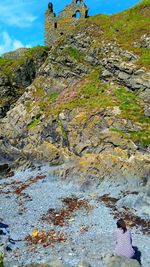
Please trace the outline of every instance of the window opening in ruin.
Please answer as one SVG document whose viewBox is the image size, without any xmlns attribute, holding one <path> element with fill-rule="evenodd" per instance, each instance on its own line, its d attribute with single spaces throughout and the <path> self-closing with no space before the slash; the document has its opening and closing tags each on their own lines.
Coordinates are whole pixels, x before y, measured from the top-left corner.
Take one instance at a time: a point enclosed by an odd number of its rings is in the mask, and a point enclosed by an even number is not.
<svg viewBox="0 0 150 267">
<path fill-rule="evenodd" d="M 85 14 L 85 18 L 88 18 L 88 11 L 86 11 Z"/>
<path fill-rule="evenodd" d="M 60 35 L 63 35 L 65 33 L 61 32 Z"/>
<path fill-rule="evenodd" d="M 80 4 L 81 2 L 81 0 L 76 0 L 76 4 Z"/>
<path fill-rule="evenodd" d="M 76 11 L 75 16 L 78 20 L 81 16 L 81 15 L 80 11 Z"/>
<path fill-rule="evenodd" d="M 54 24 L 54 28 L 57 29 L 57 25 L 58 26 L 56 21 Z"/>
</svg>

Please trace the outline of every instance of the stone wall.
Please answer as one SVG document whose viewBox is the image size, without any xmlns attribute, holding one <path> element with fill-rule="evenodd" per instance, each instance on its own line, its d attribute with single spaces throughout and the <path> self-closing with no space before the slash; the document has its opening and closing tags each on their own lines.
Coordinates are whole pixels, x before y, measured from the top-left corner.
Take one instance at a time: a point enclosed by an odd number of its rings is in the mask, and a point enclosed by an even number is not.
<svg viewBox="0 0 150 267">
<path fill-rule="evenodd" d="M 71 4 L 66 6 L 63 11 L 59 12 L 59 14 L 57 17 L 53 10 L 53 4 L 51 3 L 48 4 L 48 8 L 45 14 L 45 45 L 49 46 L 49 45 L 53 44 L 56 40 L 58 40 L 60 36 L 69 31 L 76 26 L 78 22 L 88 17 L 88 7 L 85 5 L 84 0 L 72 0 Z"/>
</svg>

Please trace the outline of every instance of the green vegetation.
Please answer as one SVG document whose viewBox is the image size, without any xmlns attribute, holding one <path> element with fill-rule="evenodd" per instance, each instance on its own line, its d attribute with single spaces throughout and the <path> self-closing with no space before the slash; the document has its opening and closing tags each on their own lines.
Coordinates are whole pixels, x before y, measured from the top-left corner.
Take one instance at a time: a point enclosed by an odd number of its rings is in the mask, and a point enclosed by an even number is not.
<svg viewBox="0 0 150 267">
<path fill-rule="evenodd" d="M 149 145 L 150 143 L 150 130 L 149 132 L 139 131 L 132 131 L 134 132 L 130 132 L 130 136 L 131 140 L 133 140 L 135 142 L 139 142 L 145 147 Z"/>
<path fill-rule="evenodd" d="M 146 146 L 150 144 L 150 126 L 149 128 L 150 122 L 150 118 L 146 116 L 145 117 L 143 102 L 131 91 L 129 91 L 124 88 L 114 89 L 114 95 L 116 98 L 118 102 L 120 108 L 122 112 L 121 111 L 120 117 L 129 120 L 133 123 L 135 123 L 140 126 L 141 130 L 139 131 L 135 131 L 131 129 L 126 130 L 126 132 L 121 131 L 118 129 L 110 129 L 117 132 L 121 134 L 124 138 L 131 139 L 132 141 L 141 143 L 141 145 Z"/>
<path fill-rule="evenodd" d="M 91 32 L 92 36 L 93 36 L 98 40 L 93 45 L 97 47 L 101 46 L 101 39 L 108 42 L 113 41 L 117 41 L 123 48 L 135 52 L 139 57 L 139 64 L 148 68 L 150 61 L 150 54 L 148 49 L 144 49 L 140 47 L 133 46 L 133 43 L 136 42 L 141 45 L 141 36 L 145 34 L 149 36 L 150 28 L 150 0 L 144 0 L 140 2 L 140 3 L 129 9 L 114 15 L 109 16 L 100 14 L 95 16 L 89 17 L 89 19 L 82 23 L 77 27 L 77 32 L 80 28 L 81 31 L 86 31 L 86 28 L 88 28 L 88 33 Z M 90 27 L 91 25 L 95 25 L 95 27 Z"/>
<path fill-rule="evenodd" d="M 145 117 L 143 103 L 132 91 L 127 90 L 124 88 L 120 88 L 115 90 L 114 89 L 114 94 L 118 101 L 120 108 L 122 111 L 122 117 L 129 119 L 136 122 L 150 124 L 150 118 L 146 116 Z"/>
<path fill-rule="evenodd" d="M 150 130 L 149 132 L 147 131 L 148 132 L 142 131 L 129 131 L 125 132 L 120 130 L 116 128 L 111 128 L 110 130 L 118 133 L 124 138 L 128 140 L 131 140 L 136 143 L 140 143 L 143 147 L 148 147 L 146 146 L 150 145 Z"/>
<path fill-rule="evenodd" d="M 51 102 L 54 102 L 57 98 L 59 95 L 59 93 L 57 92 L 52 92 L 48 97 Z"/>
<path fill-rule="evenodd" d="M 81 55 L 78 50 L 78 49 L 71 47 L 66 47 L 63 51 L 64 54 L 67 55 L 68 55 L 72 58 L 78 60 L 80 59 Z"/>
<path fill-rule="evenodd" d="M 28 127 L 28 130 L 35 128 L 36 126 L 40 124 L 40 120 L 36 118 L 29 124 L 28 123 L 27 129 Z"/>
<path fill-rule="evenodd" d="M 65 140 L 67 140 L 68 139 L 67 134 L 65 130 L 61 121 L 59 119 L 58 121 L 58 125 L 60 128 L 62 136 L 64 139 Z"/>
<path fill-rule="evenodd" d="M 0 57 L 0 65 L 2 65 L 9 62 L 11 60 L 4 58 Z"/>
<path fill-rule="evenodd" d="M 66 57 L 67 59 L 67 56 L 71 57 L 72 59 L 77 61 L 79 62 L 83 62 L 87 64 L 88 63 L 84 60 L 85 54 L 83 53 L 81 54 L 77 48 L 70 46 L 66 47 L 62 50 L 62 55 Z"/>
<path fill-rule="evenodd" d="M 3 261 L 3 257 L 1 251 L 0 253 L 0 267 L 4 267 Z"/>
<path fill-rule="evenodd" d="M 138 61 L 138 64 L 142 66 L 144 65 L 148 67 L 149 65 L 150 67 L 150 49 L 146 48 L 148 49 L 144 48 L 141 48 L 141 55 Z"/>
<path fill-rule="evenodd" d="M 37 55 L 41 54 L 46 53 L 50 50 L 49 49 L 47 46 L 37 46 L 26 50 L 26 52 L 25 52 L 23 57 L 26 58 L 26 57 L 29 58 L 33 58 Z"/>
<path fill-rule="evenodd" d="M 95 69 L 89 74 L 81 81 L 81 84 L 78 90 L 75 88 L 70 89 L 64 100 L 58 104 L 58 107 L 57 112 L 60 112 L 65 109 L 70 110 L 75 109 L 73 108 L 81 107 L 85 109 L 89 110 L 97 108 L 112 106 L 114 106 L 114 104 L 112 101 L 111 96 L 106 95 L 106 85 L 103 84 L 99 79 L 99 69 Z"/>
<path fill-rule="evenodd" d="M 25 64 L 30 60 L 34 60 L 37 56 L 38 57 L 43 54 L 48 52 L 48 48 L 43 46 L 39 46 L 32 48 L 28 49 L 17 59 L 12 59 L 6 58 L 8 59 L 0 58 L 0 68 L 2 71 L 7 77 L 15 79 L 15 77 L 14 75 L 16 71 L 18 68 L 19 67 Z"/>
</svg>

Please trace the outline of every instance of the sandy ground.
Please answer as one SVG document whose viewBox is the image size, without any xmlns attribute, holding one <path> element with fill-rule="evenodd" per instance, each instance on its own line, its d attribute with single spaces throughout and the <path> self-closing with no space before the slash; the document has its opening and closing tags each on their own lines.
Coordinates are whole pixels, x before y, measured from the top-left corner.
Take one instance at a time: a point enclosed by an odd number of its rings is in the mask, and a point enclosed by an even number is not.
<svg viewBox="0 0 150 267">
<path fill-rule="evenodd" d="M 88 261 L 93 267 L 101 266 L 105 266 L 105 256 L 114 253 L 115 245 L 114 233 L 116 228 L 116 219 L 114 219 L 112 207 L 106 202 L 101 200 L 101 196 L 108 195 L 119 200 L 114 203 L 111 202 L 117 209 L 122 211 L 122 205 L 127 204 L 128 207 L 134 205 L 134 211 L 149 220 L 147 213 L 141 213 L 147 204 L 141 204 L 140 200 L 149 201 L 142 195 L 132 194 L 128 193 L 124 199 L 120 192 L 128 189 L 129 185 L 123 188 L 119 185 L 112 186 L 107 179 L 102 183 L 90 183 L 90 185 L 82 182 L 64 181 L 51 176 L 51 169 L 48 165 L 43 167 L 24 171 L 16 172 L 14 176 L 10 178 L 0 179 L 0 216 L 1 230 L 7 233 L 5 236 L 1 233 L 0 238 L 4 240 L 9 234 L 11 239 L 15 240 L 14 244 L 8 243 L 13 251 L 7 252 L 5 262 L 19 262 L 20 266 L 33 262 L 54 262 L 59 261 L 65 266 L 77 266 L 78 263 L 84 260 Z M 29 246 L 29 242 L 24 239 L 35 230 L 48 232 L 52 230 L 56 232 L 60 231 L 62 235 L 67 239 L 63 243 L 55 242 L 54 246 L 43 247 L 43 244 L 33 244 Z M 133 245 L 138 247 L 141 252 L 141 261 L 143 267 L 150 267 L 149 253 L 150 243 L 150 237 L 147 232 L 144 234 L 139 226 L 132 227 Z M 63 226 L 55 225 L 55 220 L 47 221 L 42 219 L 49 209 L 54 209 L 58 214 L 63 207 L 67 212 L 67 207 L 62 200 L 67 198 L 79 200 L 80 206 L 72 210 L 70 216 L 64 220 Z M 3 224 L 7 224 L 8 228 L 4 229 Z"/>
</svg>

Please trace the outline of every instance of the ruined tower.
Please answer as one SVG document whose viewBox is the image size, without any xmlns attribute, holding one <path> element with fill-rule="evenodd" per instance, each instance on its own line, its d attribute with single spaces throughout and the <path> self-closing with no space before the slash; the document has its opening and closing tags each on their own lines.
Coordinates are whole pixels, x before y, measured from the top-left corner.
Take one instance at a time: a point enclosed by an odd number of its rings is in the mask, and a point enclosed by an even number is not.
<svg viewBox="0 0 150 267">
<path fill-rule="evenodd" d="M 72 0 L 71 4 L 66 6 L 63 11 L 59 12 L 58 16 L 54 13 L 53 8 L 53 4 L 51 3 L 48 4 L 48 9 L 46 10 L 45 17 L 45 45 L 49 46 L 49 45 L 54 43 L 61 36 L 66 32 L 70 31 L 73 27 L 75 27 L 80 20 L 85 20 L 88 16 L 88 7 L 85 5 L 84 0 Z"/>
</svg>

